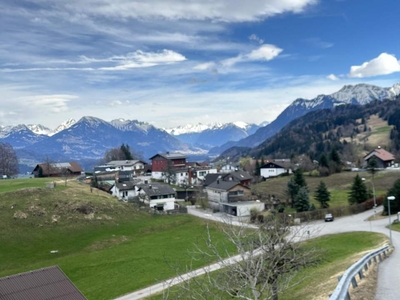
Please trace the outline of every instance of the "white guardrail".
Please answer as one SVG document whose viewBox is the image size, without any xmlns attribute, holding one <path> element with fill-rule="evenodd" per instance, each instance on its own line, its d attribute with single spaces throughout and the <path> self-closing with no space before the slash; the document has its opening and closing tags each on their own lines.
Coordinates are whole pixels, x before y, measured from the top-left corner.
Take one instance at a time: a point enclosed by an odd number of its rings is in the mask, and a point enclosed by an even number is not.
<svg viewBox="0 0 400 300">
<path fill-rule="evenodd" d="M 350 283 L 352 283 L 353 288 L 357 287 L 357 282 L 356 277 L 358 273 L 360 279 L 364 278 L 363 269 L 368 271 L 368 267 L 371 263 L 373 259 L 376 264 L 377 260 L 377 257 L 379 257 L 379 261 L 383 261 L 382 254 L 386 256 L 386 253 L 389 249 L 389 245 L 386 245 L 369 253 L 346 270 L 344 274 L 339 278 L 339 282 L 336 288 L 333 293 L 329 296 L 329 300 L 350 300 L 350 296 L 348 291 L 349 289 Z"/>
</svg>

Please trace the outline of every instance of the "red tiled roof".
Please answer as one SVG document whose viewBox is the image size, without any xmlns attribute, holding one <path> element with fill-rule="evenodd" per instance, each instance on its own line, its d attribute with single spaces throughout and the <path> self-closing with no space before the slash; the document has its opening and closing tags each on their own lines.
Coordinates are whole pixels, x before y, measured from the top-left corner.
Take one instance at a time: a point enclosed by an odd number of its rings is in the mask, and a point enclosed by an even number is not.
<svg viewBox="0 0 400 300">
<path fill-rule="evenodd" d="M 0 300 L 48 300 L 52 299 L 71 300 L 83 300 L 87 299 L 83 295 L 74 285 L 57 265 L 50 267 L 0 278 Z"/>
<path fill-rule="evenodd" d="M 365 156 L 365 160 L 368 160 L 370 157 L 375 156 L 381 160 L 384 161 L 391 161 L 395 159 L 394 155 L 384 149 L 380 148 L 379 148 L 372 151 Z"/>
</svg>

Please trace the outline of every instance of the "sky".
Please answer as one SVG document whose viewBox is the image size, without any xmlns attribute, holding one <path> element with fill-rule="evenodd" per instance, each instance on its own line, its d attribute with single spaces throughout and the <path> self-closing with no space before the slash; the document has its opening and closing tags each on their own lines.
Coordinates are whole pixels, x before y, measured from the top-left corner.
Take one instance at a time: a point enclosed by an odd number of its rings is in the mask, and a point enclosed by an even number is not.
<svg viewBox="0 0 400 300">
<path fill-rule="evenodd" d="M 387 88 L 400 81 L 400 41 L 398 37 L 400 1 L 394 0 L 144 0 L 0 0 L 0 125 L 41 124 L 53 129 L 66 120 L 72 118 L 78 120 L 84 116 L 93 116 L 108 121 L 120 118 L 148 122 L 160 128 L 170 128 L 187 124 L 243 121 L 258 124 L 265 121 L 272 121 L 297 98 L 311 99 L 320 94 L 331 94 L 347 84 L 368 83 Z"/>
</svg>

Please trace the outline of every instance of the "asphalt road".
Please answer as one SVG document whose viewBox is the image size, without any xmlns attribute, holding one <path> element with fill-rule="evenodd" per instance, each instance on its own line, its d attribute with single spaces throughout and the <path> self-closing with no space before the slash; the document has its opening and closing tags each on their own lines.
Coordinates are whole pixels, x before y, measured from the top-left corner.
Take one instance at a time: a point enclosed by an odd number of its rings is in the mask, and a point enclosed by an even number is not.
<svg viewBox="0 0 400 300">
<path fill-rule="evenodd" d="M 332 234 L 355 231 L 366 231 L 382 233 L 389 236 L 389 229 L 385 228 L 389 223 L 387 218 L 374 221 L 365 221 L 369 216 L 373 215 L 373 211 L 369 211 L 359 214 L 335 219 L 335 221 L 326 223 L 322 221 L 313 222 L 303 227 L 301 235 L 310 238 L 328 234 Z M 376 300 L 395 300 L 400 299 L 400 288 L 396 285 L 400 283 L 400 256 L 399 251 L 394 251 L 391 256 L 382 262 L 379 266 L 378 284 L 377 289 Z M 219 263 L 212 265 L 163 282 L 134 292 L 118 298 L 115 300 L 139 300 L 154 294 L 161 292 L 169 286 L 177 284 L 186 279 L 204 274 L 207 271 L 220 269 Z M 207 213 L 203 211 L 189 208 L 188 213 L 196 216 L 214 221 L 226 222 L 227 217 L 233 225 L 243 225 L 238 221 L 219 213 L 215 214 Z M 400 247 L 400 232 L 392 231 L 392 240 L 395 247 Z M 225 263 L 234 263 L 239 257 L 232 257 Z M 378 207 L 378 212 L 383 209 Z M 394 220 L 394 216 L 392 216 L 392 221 Z"/>
</svg>

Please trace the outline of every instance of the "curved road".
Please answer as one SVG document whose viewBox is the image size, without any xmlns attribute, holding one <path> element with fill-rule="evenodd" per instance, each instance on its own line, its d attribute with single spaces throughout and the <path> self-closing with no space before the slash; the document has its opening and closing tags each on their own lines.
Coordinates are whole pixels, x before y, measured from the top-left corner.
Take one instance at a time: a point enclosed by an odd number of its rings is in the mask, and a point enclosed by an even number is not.
<svg viewBox="0 0 400 300">
<path fill-rule="evenodd" d="M 340 218 L 336 218 L 334 222 L 326 223 L 323 221 L 312 222 L 304 227 L 310 238 L 328 234 L 356 231 L 368 231 L 382 233 L 389 236 L 389 229 L 385 228 L 389 223 L 387 218 L 374 221 L 366 221 L 366 219 L 372 215 L 374 211 L 368 211 L 355 215 Z M 400 282 L 400 255 L 399 251 L 394 251 L 389 258 L 385 259 L 379 266 L 378 284 L 377 289 L 376 300 L 395 300 L 400 299 L 400 288 L 397 286 Z M 182 281 L 182 277 L 186 279 L 194 276 L 198 276 L 205 273 L 205 269 L 200 269 L 179 277 L 173 278 L 164 282 L 139 290 L 116 299 L 117 300 L 138 300 L 163 291 L 169 285 L 175 285 Z M 214 221 L 225 222 L 226 218 L 222 213 L 214 214 L 204 213 L 203 211 L 189 208 L 187 213 L 200 217 Z M 396 248 L 400 247 L 400 232 L 392 231 L 392 238 L 393 244 Z M 219 268 L 218 263 L 204 268 L 208 270 L 215 270 Z M 239 222 L 235 221 L 230 222 L 235 225 L 243 225 Z M 230 263 L 235 263 L 235 257 L 229 259 Z M 392 215 L 392 221 L 396 218 Z M 378 208 L 379 212 L 383 208 Z"/>
</svg>

